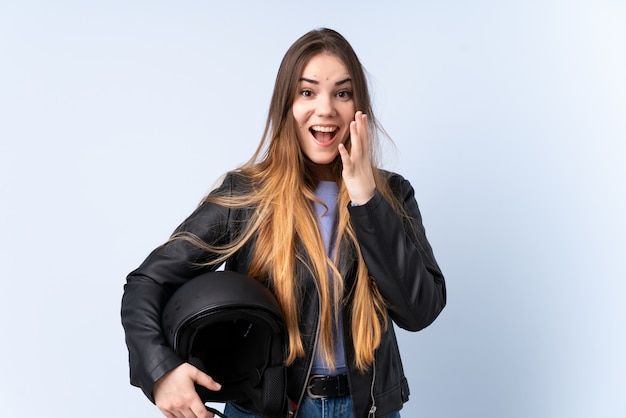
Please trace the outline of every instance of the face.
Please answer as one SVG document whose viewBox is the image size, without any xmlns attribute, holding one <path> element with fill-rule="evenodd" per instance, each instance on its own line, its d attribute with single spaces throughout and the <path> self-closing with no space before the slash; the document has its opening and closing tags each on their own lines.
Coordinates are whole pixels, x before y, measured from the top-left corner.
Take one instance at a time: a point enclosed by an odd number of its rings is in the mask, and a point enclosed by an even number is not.
<svg viewBox="0 0 626 418">
<path fill-rule="evenodd" d="M 354 120 L 355 110 L 351 78 L 345 65 L 336 55 L 320 54 L 310 59 L 304 69 L 298 84 L 297 94 L 293 104 L 292 110 L 297 126 L 299 144 L 305 155 L 313 162 L 317 164 L 329 164 L 339 155 L 338 144 L 346 141 L 349 135 L 350 122 Z"/>
</svg>

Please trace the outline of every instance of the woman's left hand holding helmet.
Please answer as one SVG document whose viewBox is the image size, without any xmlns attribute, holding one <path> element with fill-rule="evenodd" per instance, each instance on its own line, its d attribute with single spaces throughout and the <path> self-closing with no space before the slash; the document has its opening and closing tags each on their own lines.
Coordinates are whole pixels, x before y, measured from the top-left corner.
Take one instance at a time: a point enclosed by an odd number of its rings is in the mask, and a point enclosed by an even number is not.
<svg viewBox="0 0 626 418">
<path fill-rule="evenodd" d="M 376 187 L 372 170 L 370 155 L 370 134 L 367 116 L 358 110 L 355 115 L 355 120 L 350 123 L 350 136 L 351 148 L 349 153 L 344 144 L 340 144 L 338 148 L 340 153 L 343 165 L 342 177 L 347 189 L 353 204 L 362 205 L 368 202 L 374 195 Z"/>
</svg>

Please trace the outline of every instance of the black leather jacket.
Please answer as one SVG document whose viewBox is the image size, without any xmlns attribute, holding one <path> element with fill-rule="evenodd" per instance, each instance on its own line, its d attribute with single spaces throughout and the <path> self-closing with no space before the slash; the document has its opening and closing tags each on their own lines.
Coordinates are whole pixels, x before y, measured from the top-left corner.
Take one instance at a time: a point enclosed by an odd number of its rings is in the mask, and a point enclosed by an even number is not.
<svg viewBox="0 0 626 418">
<path fill-rule="evenodd" d="M 354 352 L 351 341 L 348 311 L 351 305 L 349 300 L 344 313 L 344 333 L 349 382 L 355 417 L 367 417 L 370 410 L 375 410 L 375 416 L 383 417 L 401 409 L 409 396 L 408 384 L 404 374 L 392 321 L 400 327 L 412 331 L 423 329 L 434 321 L 446 303 L 445 281 L 426 238 L 413 188 L 409 182 L 397 174 L 385 173 L 394 194 L 400 198 L 410 219 L 400 217 L 378 191 L 367 204 L 349 208 L 351 219 L 369 272 L 387 303 L 390 321 L 375 355 L 374 364 L 367 373 L 360 373 L 354 366 Z M 121 313 L 129 354 L 131 384 L 140 387 L 151 401 L 154 382 L 183 362 L 166 343 L 161 332 L 161 310 L 170 296 L 180 285 L 204 271 L 194 267 L 194 262 L 207 262 L 214 256 L 187 242 L 175 240 L 156 248 L 137 269 L 129 274 L 124 290 Z M 288 397 L 298 404 L 304 396 L 318 331 L 319 303 L 315 282 L 304 264 L 299 263 L 297 272 L 303 287 L 301 305 L 301 329 L 306 355 L 288 368 Z M 203 203 L 175 230 L 192 232 L 205 241 L 213 244 L 226 243 L 234 237 L 248 218 L 251 209 L 229 209 L 212 204 Z M 338 267 L 346 281 L 345 289 L 349 289 L 354 280 L 355 263 L 352 250 L 345 244 Z M 226 262 L 226 269 L 247 273 L 253 242 L 249 244 Z M 240 193 L 249 187 L 245 177 L 231 173 L 214 193 Z"/>
</svg>

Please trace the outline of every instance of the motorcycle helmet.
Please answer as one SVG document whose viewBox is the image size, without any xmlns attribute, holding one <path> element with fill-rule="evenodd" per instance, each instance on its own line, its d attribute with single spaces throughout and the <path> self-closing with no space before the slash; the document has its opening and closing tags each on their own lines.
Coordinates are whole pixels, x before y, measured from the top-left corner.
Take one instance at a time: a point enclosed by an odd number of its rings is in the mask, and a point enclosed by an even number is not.
<svg viewBox="0 0 626 418">
<path fill-rule="evenodd" d="M 257 410 L 269 415 L 285 415 L 287 409 L 285 356 L 286 330 L 281 310 L 277 300 L 262 283 L 243 274 L 231 271 L 217 271 L 200 275 L 181 286 L 166 303 L 162 316 L 162 326 L 167 342 L 183 359 L 206 373 L 223 386 L 220 391 L 211 391 L 196 384 L 196 389 L 203 402 L 233 402 L 244 406 L 251 403 Z"/>
</svg>

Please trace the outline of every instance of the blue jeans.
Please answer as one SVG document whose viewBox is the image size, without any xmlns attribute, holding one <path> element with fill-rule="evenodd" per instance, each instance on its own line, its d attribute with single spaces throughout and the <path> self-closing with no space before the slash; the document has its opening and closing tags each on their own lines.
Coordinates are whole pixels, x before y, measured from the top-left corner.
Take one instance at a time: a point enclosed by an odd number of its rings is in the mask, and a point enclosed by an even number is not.
<svg viewBox="0 0 626 418">
<path fill-rule="evenodd" d="M 343 397 L 316 399 L 305 397 L 298 409 L 297 418 L 346 418 L 353 417 L 352 410 L 352 402 L 350 396 Z M 232 404 L 225 404 L 224 414 L 229 418 L 263 418 L 262 416 L 250 413 Z M 397 412 L 385 418 L 400 418 L 400 414 Z"/>
</svg>

